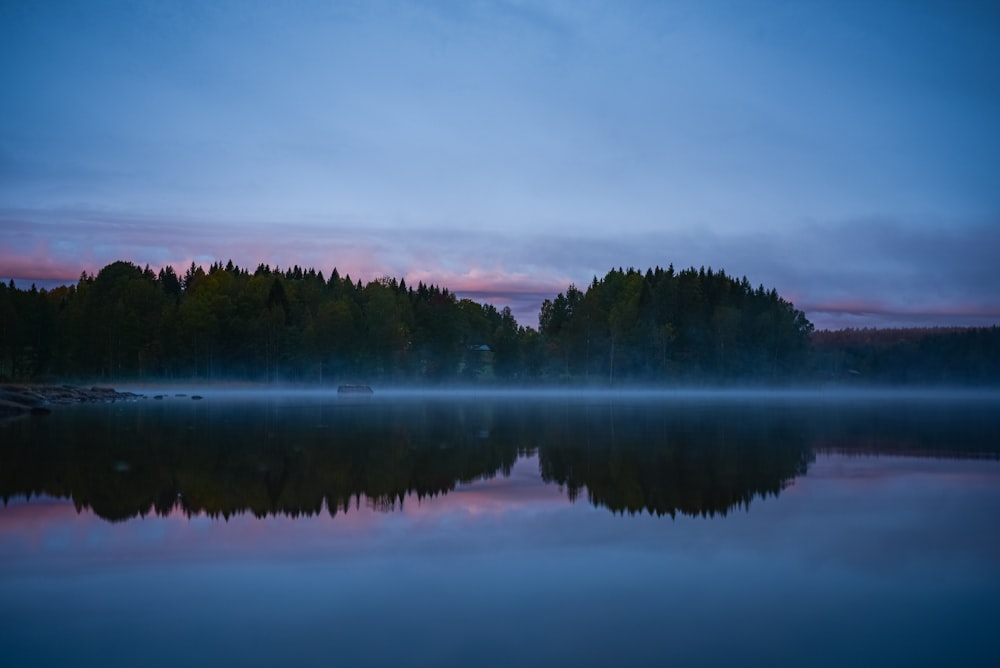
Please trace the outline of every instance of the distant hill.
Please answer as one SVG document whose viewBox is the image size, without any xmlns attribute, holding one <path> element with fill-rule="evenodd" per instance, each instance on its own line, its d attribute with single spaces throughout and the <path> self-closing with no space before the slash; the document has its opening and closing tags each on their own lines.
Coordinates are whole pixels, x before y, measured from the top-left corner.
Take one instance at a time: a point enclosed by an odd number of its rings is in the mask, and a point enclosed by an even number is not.
<svg viewBox="0 0 1000 668">
<path fill-rule="evenodd" d="M 925 328 L 849 329 L 813 332 L 811 339 L 811 372 L 818 377 L 850 380 L 857 382 L 897 384 L 974 385 L 1000 384 L 1000 326 L 985 328 L 968 328 L 946 327 Z"/>
</svg>

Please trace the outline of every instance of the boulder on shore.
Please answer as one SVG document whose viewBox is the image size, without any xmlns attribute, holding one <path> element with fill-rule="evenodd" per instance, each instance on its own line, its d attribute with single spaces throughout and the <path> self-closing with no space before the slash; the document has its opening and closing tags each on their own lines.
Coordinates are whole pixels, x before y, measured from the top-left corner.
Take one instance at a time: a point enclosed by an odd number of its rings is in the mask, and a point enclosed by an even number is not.
<svg viewBox="0 0 1000 668">
<path fill-rule="evenodd" d="M 67 385 L 9 385 L 0 386 L 0 417 L 12 417 L 29 413 L 36 415 L 45 415 L 52 411 L 48 406 L 81 403 L 129 401 L 135 400 L 143 396 L 129 392 L 119 392 L 111 388 L 98 387 L 84 388 Z"/>
</svg>

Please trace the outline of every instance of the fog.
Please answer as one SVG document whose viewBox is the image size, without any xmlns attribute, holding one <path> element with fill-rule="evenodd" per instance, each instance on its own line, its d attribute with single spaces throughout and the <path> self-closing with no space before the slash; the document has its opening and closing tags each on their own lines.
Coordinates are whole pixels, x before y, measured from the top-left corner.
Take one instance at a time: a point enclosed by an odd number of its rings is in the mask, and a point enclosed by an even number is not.
<svg viewBox="0 0 1000 668">
<path fill-rule="evenodd" d="M 877 403 L 922 402 L 949 404 L 980 403 L 1000 403 L 1000 388 L 934 387 L 795 387 L 773 388 L 745 387 L 659 387 L 585 388 L 548 387 L 492 388 L 459 386 L 373 386 L 371 394 L 338 393 L 339 388 L 289 384 L 217 383 L 193 383 L 127 383 L 116 385 L 116 389 L 165 400 L 186 399 L 193 397 L 232 400 L 245 399 L 370 401 L 433 400 L 464 401 L 583 401 L 691 403 L 777 403 L 800 404 L 871 402 Z"/>
</svg>

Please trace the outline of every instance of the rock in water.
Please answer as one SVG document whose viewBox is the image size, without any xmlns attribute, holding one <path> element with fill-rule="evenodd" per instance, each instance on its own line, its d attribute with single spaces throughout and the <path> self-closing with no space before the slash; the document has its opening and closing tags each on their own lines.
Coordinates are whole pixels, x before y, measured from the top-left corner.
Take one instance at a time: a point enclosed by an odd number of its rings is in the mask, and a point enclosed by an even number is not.
<svg viewBox="0 0 1000 668">
<path fill-rule="evenodd" d="M 346 384 L 338 386 L 338 394 L 343 395 L 370 395 L 374 393 L 371 387 L 367 385 L 355 384 Z"/>
</svg>

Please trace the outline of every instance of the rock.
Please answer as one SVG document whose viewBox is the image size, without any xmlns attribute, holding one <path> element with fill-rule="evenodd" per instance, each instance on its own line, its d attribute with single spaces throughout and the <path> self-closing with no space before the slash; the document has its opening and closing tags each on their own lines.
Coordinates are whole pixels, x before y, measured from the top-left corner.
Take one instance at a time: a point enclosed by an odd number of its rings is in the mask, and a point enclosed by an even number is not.
<svg viewBox="0 0 1000 668">
<path fill-rule="evenodd" d="M 34 385 L 28 386 L 6 385 L 0 387 L 0 401 L 15 406 L 19 406 L 26 412 L 38 407 L 48 410 L 48 406 L 90 402 L 132 401 L 142 396 L 128 392 L 119 392 L 111 388 L 102 387 L 80 388 L 64 385 Z M 13 409 L 9 406 L 4 409 L 4 414 L 10 414 Z M 43 410 L 34 414 L 47 414 Z"/>
<path fill-rule="evenodd" d="M 373 390 L 369 385 L 353 384 L 339 385 L 337 392 L 342 395 L 369 395 L 373 394 Z"/>
</svg>

